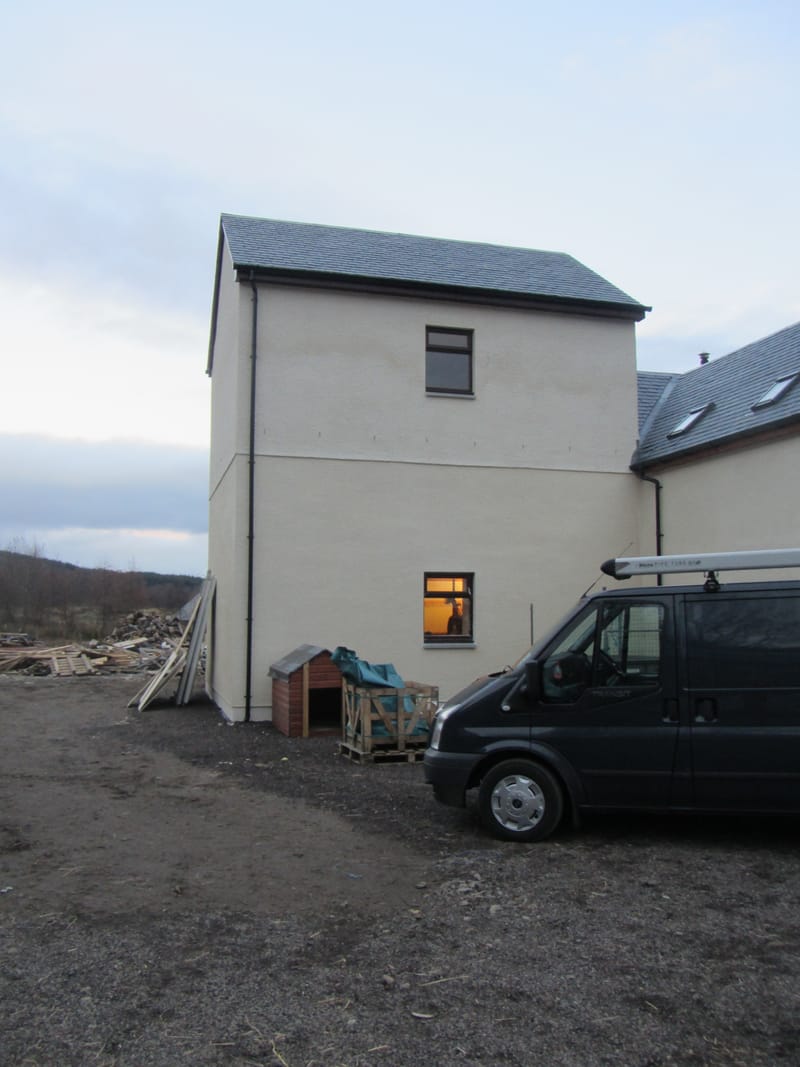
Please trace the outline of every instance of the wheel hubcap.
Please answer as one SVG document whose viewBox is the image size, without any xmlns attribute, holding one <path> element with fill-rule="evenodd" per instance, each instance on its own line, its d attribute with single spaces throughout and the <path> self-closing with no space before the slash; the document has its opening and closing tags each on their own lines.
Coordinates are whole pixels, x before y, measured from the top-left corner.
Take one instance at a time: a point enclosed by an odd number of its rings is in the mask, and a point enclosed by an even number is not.
<svg viewBox="0 0 800 1067">
<path fill-rule="evenodd" d="M 495 785 L 491 798 L 493 814 L 498 823 L 505 829 L 520 832 L 529 830 L 537 825 L 545 814 L 545 800 L 543 792 L 536 782 L 523 775 L 511 775 L 502 779 Z"/>
</svg>

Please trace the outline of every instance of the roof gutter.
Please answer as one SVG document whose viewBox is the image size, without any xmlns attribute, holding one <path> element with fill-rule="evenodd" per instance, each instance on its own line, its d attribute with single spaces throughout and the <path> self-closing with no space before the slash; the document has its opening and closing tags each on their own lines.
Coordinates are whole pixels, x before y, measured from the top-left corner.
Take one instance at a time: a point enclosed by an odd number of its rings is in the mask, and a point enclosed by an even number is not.
<svg viewBox="0 0 800 1067">
<path fill-rule="evenodd" d="M 249 436 L 248 501 L 248 531 L 246 643 L 245 688 L 245 708 L 244 721 L 248 723 L 251 719 L 252 693 L 253 626 L 254 582 L 254 516 L 255 494 L 255 433 L 257 346 L 258 312 L 258 291 L 252 272 L 250 279 L 252 295 L 251 354 Z"/>
<path fill-rule="evenodd" d="M 353 275 L 252 266 L 234 262 L 233 266 L 240 277 L 253 278 L 276 285 L 295 286 L 428 299 L 563 313 L 578 314 L 641 321 L 652 308 L 642 304 L 597 300 L 585 297 L 576 297 L 542 294 L 530 294 L 437 283 Z"/>
<path fill-rule="evenodd" d="M 700 442 L 666 454 L 652 454 L 642 459 L 638 457 L 638 450 L 631 464 L 631 468 L 638 473 L 648 467 L 657 466 L 661 468 L 674 464 L 701 459 L 726 453 L 743 445 L 768 443 L 794 433 L 800 422 L 800 413 L 793 413 L 785 418 L 708 441 Z"/>
</svg>

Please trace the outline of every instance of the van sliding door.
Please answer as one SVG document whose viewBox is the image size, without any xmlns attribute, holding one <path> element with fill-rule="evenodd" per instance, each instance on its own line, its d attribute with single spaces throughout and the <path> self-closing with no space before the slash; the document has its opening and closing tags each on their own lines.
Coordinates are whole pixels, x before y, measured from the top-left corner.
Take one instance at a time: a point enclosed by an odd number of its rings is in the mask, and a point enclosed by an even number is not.
<svg viewBox="0 0 800 1067">
<path fill-rule="evenodd" d="M 800 811 L 800 596 L 795 590 L 771 590 L 707 593 L 685 597 L 688 680 L 688 713 L 691 735 L 694 803 L 700 807 L 719 810 Z"/>
</svg>

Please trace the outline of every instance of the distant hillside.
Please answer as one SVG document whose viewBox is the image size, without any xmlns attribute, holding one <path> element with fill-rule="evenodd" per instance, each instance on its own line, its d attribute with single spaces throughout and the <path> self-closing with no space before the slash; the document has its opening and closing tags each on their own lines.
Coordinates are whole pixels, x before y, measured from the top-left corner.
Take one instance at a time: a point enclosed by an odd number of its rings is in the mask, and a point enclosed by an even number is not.
<svg viewBox="0 0 800 1067">
<path fill-rule="evenodd" d="M 104 637 L 123 614 L 142 608 L 158 608 L 167 613 L 175 613 L 199 591 L 202 578 L 185 575 L 166 575 L 152 572 L 118 571 L 101 568 L 87 568 L 42 557 L 35 553 L 0 550 L 0 631 L 29 632 L 39 636 L 77 638 Z"/>
</svg>

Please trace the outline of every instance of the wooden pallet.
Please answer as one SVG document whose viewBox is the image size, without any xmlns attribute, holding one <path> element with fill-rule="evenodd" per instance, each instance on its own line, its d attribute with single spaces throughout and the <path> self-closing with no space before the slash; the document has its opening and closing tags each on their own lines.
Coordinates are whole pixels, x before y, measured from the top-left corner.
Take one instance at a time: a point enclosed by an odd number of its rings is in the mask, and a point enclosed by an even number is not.
<svg viewBox="0 0 800 1067">
<path fill-rule="evenodd" d="M 438 702 L 438 689 L 432 685 L 421 685 L 417 682 L 406 682 L 403 689 L 380 688 L 343 682 L 341 689 L 341 740 L 339 751 L 355 762 L 413 763 L 421 759 L 426 750 L 433 720 Z"/>
<path fill-rule="evenodd" d="M 54 651 L 50 657 L 52 674 L 61 676 L 84 675 L 93 674 L 94 670 L 86 654 L 76 650 L 64 650 Z"/>
<path fill-rule="evenodd" d="M 361 763 L 372 762 L 376 763 L 385 762 L 417 762 L 422 760 L 427 747 L 427 738 L 423 743 L 417 746 L 408 747 L 402 750 L 394 748 L 377 748 L 373 747 L 371 751 L 365 751 L 356 745 L 345 742 L 339 742 L 339 753 L 352 761 Z"/>
<path fill-rule="evenodd" d="M 342 690 L 342 744 L 365 756 L 393 750 L 402 754 L 427 747 L 429 733 L 438 705 L 438 688 L 408 681 L 403 689 L 357 686 L 345 681 Z M 412 754 L 409 759 L 418 758 Z"/>
</svg>

